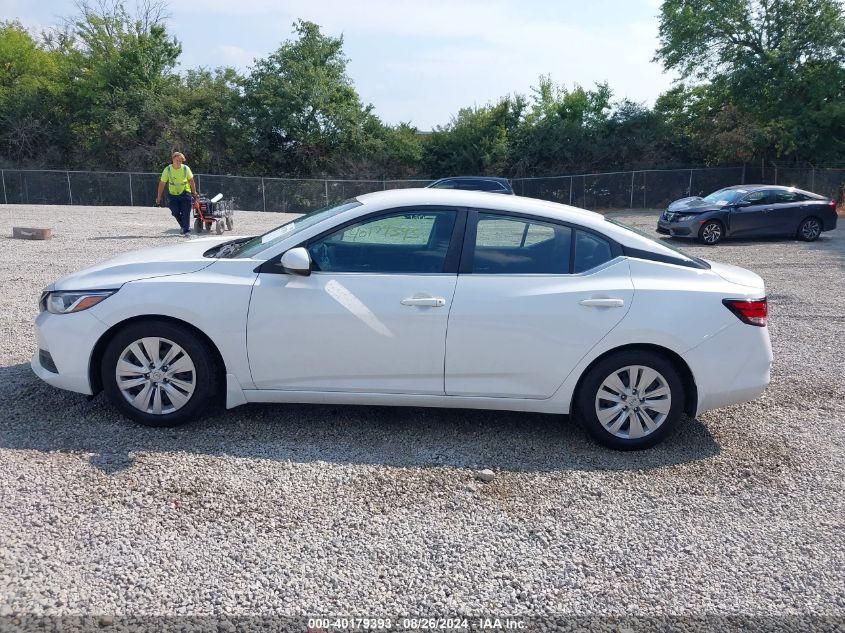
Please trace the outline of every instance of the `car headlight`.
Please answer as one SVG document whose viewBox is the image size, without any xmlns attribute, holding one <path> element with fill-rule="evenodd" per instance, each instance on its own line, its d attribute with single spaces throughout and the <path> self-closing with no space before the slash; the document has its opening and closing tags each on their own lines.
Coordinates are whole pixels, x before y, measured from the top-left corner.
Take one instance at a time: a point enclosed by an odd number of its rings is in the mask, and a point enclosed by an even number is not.
<svg viewBox="0 0 845 633">
<path fill-rule="evenodd" d="M 94 291 L 57 291 L 44 293 L 40 302 L 42 308 L 53 314 L 64 314 L 82 311 L 91 308 L 118 291 L 116 290 L 96 290 Z"/>
<path fill-rule="evenodd" d="M 688 215 L 690 214 L 685 215 L 681 214 L 683 215 L 676 215 L 674 219 L 676 221 L 685 221 L 695 216 L 692 215 Z"/>
</svg>

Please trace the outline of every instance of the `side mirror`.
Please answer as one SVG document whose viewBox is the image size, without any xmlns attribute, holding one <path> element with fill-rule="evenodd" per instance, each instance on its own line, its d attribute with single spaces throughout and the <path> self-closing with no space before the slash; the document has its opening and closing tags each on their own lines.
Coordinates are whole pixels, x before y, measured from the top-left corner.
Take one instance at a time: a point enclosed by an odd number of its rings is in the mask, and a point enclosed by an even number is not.
<svg viewBox="0 0 845 633">
<path fill-rule="evenodd" d="M 286 272 L 299 275 L 308 276 L 311 274 L 311 258 L 306 248 L 302 247 L 296 247 L 284 253 L 280 261 L 281 265 Z"/>
<path fill-rule="evenodd" d="M 737 202 L 734 206 L 737 208 L 741 208 L 751 206 L 752 202 L 745 200 Z"/>
</svg>

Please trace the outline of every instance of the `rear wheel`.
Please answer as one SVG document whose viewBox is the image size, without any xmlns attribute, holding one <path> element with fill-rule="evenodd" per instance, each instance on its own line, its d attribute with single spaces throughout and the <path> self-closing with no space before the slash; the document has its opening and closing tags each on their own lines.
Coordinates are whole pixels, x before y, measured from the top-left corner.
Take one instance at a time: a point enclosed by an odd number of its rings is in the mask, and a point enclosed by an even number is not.
<svg viewBox="0 0 845 633">
<path fill-rule="evenodd" d="M 820 220 L 815 217 L 809 217 L 802 221 L 803 222 L 799 225 L 798 234 L 798 238 L 804 241 L 809 241 L 807 242 L 815 241 L 820 235 L 822 231 L 822 226 Z"/>
<path fill-rule="evenodd" d="M 215 224 L 215 230 L 218 235 L 221 235 L 224 231 L 224 222 L 221 218 L 221 220 L 218 220 Z"/>
<path fill-rule="evenodd" d="M 720 221 L 714 220 L 710 220 L 701 226 L 698 237 L 700 242 L 709 245 L 714 245 L 720 242 L 724 235 L 724 228 Z"/>
<path fill-rule="evenodd" d="M 202 232 L 203 228 L 203 224 L 201 219 L 197 218 L 195 218 L 194 223 L 194 232 L 198 234 Z"/>
<path fill-rule="evenodd" d="M 232 230 L 234 225 L 234 221 L 232 217 L 226 217 L 226 229 L 230 231 Z"/>
<path fill-rule="evenodd" d="M 619 450 L 637 450 L 649 448 L 663 440 L 682 415 L 685 395 L 682 379 L 674 365 L 662 355 L 648 351 L 629 350 L 610 355 L 591 368 L 583 380 L 575 399 L 575 411 L 582 424 L 592 437 L 605 446 Z"/>
<path fill-rule="evenodd" d="M 176 426 L 197 418 L 207 407 L 216 391 L 217 376 L 213 356 L 204 341 L 186 327 L 164 321 L 153 321 L 132 323 L 117 334 L 107 345 L 101 364 L 101 373 L 104 391 L 111 402 L 126 416 L 144 425 L 159 427 Z"/>
</svg>

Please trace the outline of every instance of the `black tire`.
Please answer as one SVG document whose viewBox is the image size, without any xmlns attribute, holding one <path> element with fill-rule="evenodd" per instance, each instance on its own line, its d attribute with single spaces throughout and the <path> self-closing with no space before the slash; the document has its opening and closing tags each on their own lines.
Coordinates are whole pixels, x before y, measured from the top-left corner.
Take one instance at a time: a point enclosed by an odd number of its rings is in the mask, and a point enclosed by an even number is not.
<svg viewBox="0 0 845 633">
<path fill-rule="evenodd" d="M 215 231 L 217 235 L 221 235 L 224 231 L 224 220 L 220 219 L 222 220 L 218 220 L 215 224 Z"/>
<path fill-rule="evenodd" d="M 203 228 L 203 223 L 201 219 L 197 218 L 194 221 L 194 232 L 198 234 L 202 232 Z"/>
<path fill-rule="evenodd" d="M 799 226 L 797 233 L 797 236 L 799 240 L 810 242 L 817 240 L 821 233 L 823 225 L 820 219 L 814 216 L 809 217 L 804 219 Z"/>
<path fill-rule="evenodd" d="M 587 432 L 598 442 L 607 447 L 618 450 L 640 450 L 649 448 L 661 442 L 671 431 L 683 414 L 685 397 L 683 381 L 675 365 L 663 355 L 647 350 L 626 350 L 609 355 L 594 365 L 583 378 L 575 395 L 574 408 L 575 415 Z M 604 381 L 615 372 L 632 365 L 644 366 L 657 372 L 665 379 L 671 399 L 665 418 L 648 434 L 635 438 L 620 437 L 606 429 L 599 420 L 597 410 L 597 396 Z M 624 422 L 618 433 L 625 433 L 625 424 L 630 426 L 630 422 Z"/>
<path fill-rule="evenodd" d="M 198 418 L 214 399 L 217 393 L 218 373 L 213 354 L 205 342 L 188 328 L 171 322 L 158 320 L 150 320 L 131 323 L 117 333 L 107 345 L 101 361 L 101 373 L 104 392 L 113 405 L 129 418 L 143 425 L 155 427 L 169 427 L 181 425 Z M 118 361 L 125 349 L 133 343 L 145 337 L 157 337 L 171 341 L 182 348 L 193 363 L 195 387 L 187 402 L 179 408 L 169 413 L 157 414 L 140 410 L 131 404 L 118 386 L 115 373 Z"/>
<path fill-rule="evenodd" d="M 711 246 L 715 245 L 722 241 L 725 231 L 724 225 L 719 220 L 708 220 L 701 227 L 698 234 L 698 241 L 706 245 Z"/>
<path fill-rule="evenodd" d="M 234 225 L 234 221 L 232 217 L 227 217 L 226 220 L 226 229 L 230 231 L 232 230 Z"/>
</svg>

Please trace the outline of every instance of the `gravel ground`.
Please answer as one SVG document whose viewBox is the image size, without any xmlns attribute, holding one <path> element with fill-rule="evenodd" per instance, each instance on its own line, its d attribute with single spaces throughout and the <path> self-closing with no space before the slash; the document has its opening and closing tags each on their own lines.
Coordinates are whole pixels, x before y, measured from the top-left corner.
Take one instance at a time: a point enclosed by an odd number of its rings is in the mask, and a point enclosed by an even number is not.
<svg viewBox="0 0 845 633">
<path fill-rule="evenodd" d="M 676 433 L 658 448 L 630 455 L 601 449 L 564 416 L 474 411 L 289 405 L 251 405 L 215 414 L 193 426 L 172 430 L 147 429 L 123 420 L 101 396 L 91 400 L 41 384 L 27 366 L 35 344 L 31 325 L 40 288 L 59 276 L 124 250 L 180 240 L 168 211 L 152 209 L 2 206 L 0 391 L 0 615 L 312 614 L 439 614 L 681 616 L 831 616 L 845 622 L 845 456 L 845 358 L 840 337 L 845 319 L 845 232 L 842 228 L 809 245 L 795 241 L 731 242 L 712 248 L 683 244 L 691 253 L 750 268 L 767 281 L 775 361 L 771 386 L 759 400 L 685 420 Z M 252 233 L 281 222 L 280 214 L 238 213 L 236 232 Z M 56 237 L 47 243 L 11 240 L 12 225 L 53 226 Z M 615 214 L 649 231 L 655 227 L 654 213 Z M 474 477 L 479 468 L 493 469 L 496 478 L 485 484 Z M 831 626 L 804 618 L 799 629 Z"/>
</svg>

